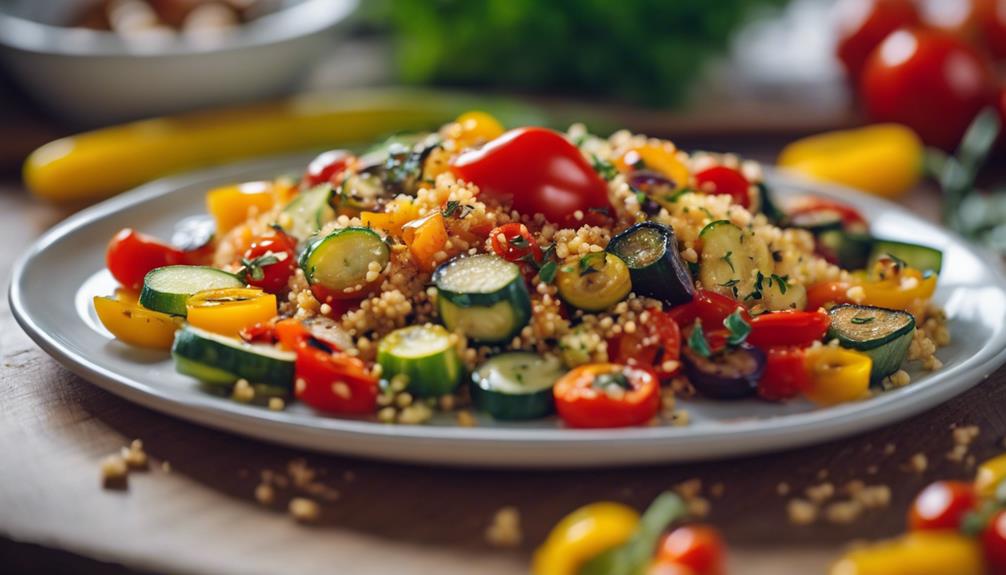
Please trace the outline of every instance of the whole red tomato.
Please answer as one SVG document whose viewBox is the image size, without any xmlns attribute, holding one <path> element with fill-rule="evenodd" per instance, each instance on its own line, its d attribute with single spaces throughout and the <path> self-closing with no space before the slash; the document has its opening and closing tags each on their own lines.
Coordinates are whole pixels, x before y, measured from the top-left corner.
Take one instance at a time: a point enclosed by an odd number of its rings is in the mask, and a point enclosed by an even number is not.
<svg viewBox="0 0 1006 575">
<path fill-rule="evenodd" d="M 909 527 L 913 530 L 931 530 L 954 529 L 958 528 L 964 515 L 973 509 L 977 502 L 977 497 L 970 483 L 958 481 L 938 481 L 927 486 L 915 499 L 910 509 L 908 519 Z"/>
<path fill-rule="evenodd" d="M 664 537 L 658 549 L 657 554 L 658 561 L 682 564 L 694 571 L 696 575 L 724 575 L 726 567 L 725 561 L 726 547 L 718 531 L 710 526 L 702 525 L 688 525 L 676 529 Z"/>
<path fill-rule="evenodd" d="M 873 121 L 902 123 L 915 130 L 926 143 L 948 150 L 955 148 L 972 120 L 982 108 L 993 103 L 995 95 L 995 83 L 990 64 L 976 49 L 964 41 L 946 33 L 916 29 L 901 29 L 892 34 L 869 56 L 861 80 L 861 95 L 869 116 Z"/>
<path fill-rule="evenodd" d="M 281 231 L 276 231 L 273 235 L 265 236 L 256 239 L 244 254 L 242 260 L 243 279 L 250 285 L 257 287 L 269 293 L 275 294 L 284 291 L 287 287 L 289 279 L 294 273 L 297 266 L 295 250 L 297 245 L 291 237 Z"/>
<path fill-rule="evenodd" d="M 302 185 L 307 188 L 331 181 L 345 170 L 353 155 L 348 150 L 330 150 L 321 154 L 311 161 L 308 166 L 302 179 Z"/>
<path fill-rule="evenodd" d="M 854 85 L 858 80 L 869 55 L 892 32 L 900 28 L 914 26 L 919 23 L 920 15 L 913 0 L 841 0 L 836 6 L 835 12 L 838 38 L 837 54 L 846 70 L 849 79 Z"/>
<path fill-rule="evenodd" d="M 983 549 L 987 565 L 993 575 L 997 575 L 1006 572 L 1006 511 L 999 511 L 988 523 L 981 536 Z"/>
<path fill-rule="evenodd" d="M 153 237 L 138 232 L 130 228 L 125 228 L 115 235 L 109 244 L 106 254 L 106 265 L 111 274 L 123 287 L 133 290 L 139 290 L 142 286 L 145 275 L 154 268 L 187 263 L 185 253 Z"/>
<path fill-rule="evenodd" d="M 750 194 L 750 183 L 739 170 L 725 166 L 713 166 L 695 174 L 696 184 L 700 191 L 712 195 L 729 195 L 733 203 L 746 208 L 750 206 L 751 199 Z"/>
<path fill-rule="evenodd" d="M 514 209 L 523 214 L 541 213 L 551 222 L 576 228 L 586 222 L 574 218 L 574 212 L 580 212 L 583 218 L 589 220 L 593 210 L 607 211 L 611 209 L 607 193 L 607 184 L 587 162 L 580 151 L 561 134 L 544 128 L 530 127 L 512 130 L 491 141 L 481 148 L 463 153 L 452 161 L 451 169 L 458 178 L 476 184 L 483 195 L 512 202 Z"/>
<path fill-rule="evenodd" d="M 1006 0 L 978 0 L 978 27 L 985 46 L 991 55 L 998 60 L 1006 60 Z"/>
</svg>

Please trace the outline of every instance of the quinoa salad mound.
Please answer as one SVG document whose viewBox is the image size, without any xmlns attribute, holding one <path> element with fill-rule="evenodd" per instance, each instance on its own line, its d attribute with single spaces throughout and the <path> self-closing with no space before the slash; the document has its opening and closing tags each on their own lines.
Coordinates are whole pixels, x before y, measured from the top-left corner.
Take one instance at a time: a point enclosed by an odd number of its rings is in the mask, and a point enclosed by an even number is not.
<svg viewBox="0 0 1006 575">
<path fill-rule="evenodd" d="M 107 329 L 126 344 L 170 350 L 179 372 L 232 399 L 278 410 L 297 400 L 323 413 L 407 424 L 422 424 L 439 411 L 453 412 L 459 425 L 474 425 L 476 411 L 506 422 L 557 416 L 564 427 L 587 428 L 689 423 L 677 399 L 697 395 L 722 400 L 784 401 L 803 396 L 822 406 L 857 400 L 910 384 L 909 366 L 939 370 L 938 349 L 951 341 L 945 314 L 932 303 L 943 255 L 931 247 L 875 237 L 864 215 L 839 201 L 807 196 L 779 205 L 756 163 L 733 155 L 682 151 L 671 142 L 620 131 L 604 139 L 575 124 L 565 133 L 532 126 L 505 131 L 488 113 L 469 112 L 435 132 L 393 137 L 364 151 L 334 150 L 318 155 L 298 177 L 234 184 L 207 191 L 207 220 L 180 230 L 174 246 L 131 229 L 123 229 L 109 244 L 108 269 L 121 286 L 113 295 L 94 297 L 95 310 Z"/>
</svg>

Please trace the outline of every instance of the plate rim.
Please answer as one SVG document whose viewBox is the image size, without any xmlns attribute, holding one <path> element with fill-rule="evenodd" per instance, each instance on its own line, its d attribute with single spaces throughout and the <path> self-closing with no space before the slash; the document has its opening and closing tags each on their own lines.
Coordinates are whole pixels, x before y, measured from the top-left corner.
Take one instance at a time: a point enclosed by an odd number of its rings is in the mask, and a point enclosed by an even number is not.
<svg viewBox="0 0 1006 575">
<path fill-rule="evenodd" d="M 213 178 L 238 177 L 249 170 L 264 170 L 275 163 L 278 171 L 310 156 L 303 154 L 288 154 L 244 161 L 159 179 L 84 209 L 47 230 L 14 262 L 8 295 L 13 318 L 37 345 L 70 371 L 105 390 L 151 409 L 217 429 L 279 443 L 338 453 L 374 459 L 488 467 L 510 466 L 557 467 L 642 464 L 732 457 L 779 451 L 857 434 L 916 415 L 972 388 L 1006 361 L 1006 328 L 969 358 L 938 373 L 942 381 L 953 380 L 957 385 L 913 385 L 885 392 L 866 401 L 767 419 L 742 420 L 720 426 L 678 427 L 663 426 L 592 430 L 408 425 L 404 426 L 342 418 L 318 416 L 308 423 L 284 418 L 283 414 L 229 402 L 208 395 L 204 398 L 181 396 L 108 369 L 70 349 L 42 329 L 32 317 L 23 282 L 33 261 L 58 241 L 80 229 L 123 210 Z M 515 462 L 496 454 L 479 461 L 458 460 L 458 454 L 431 459 L 428 452 L 423 455 L 371 453 L 348 445 L 320 445 L 318 434 L 361 440 L 396 440 L 404 447 L 433 441 L 471 448 L 524 446 L 539 449 L 601 443 L 609 446 L 692 446 L 713 443 L 710 453 L 676 456 L 672 453 L 620 457 L 623 461 L 576 462 L 567 460 Z M 856 203 L 878 209 L 893 210 L 939 230 L 984 263 L 1000 291 L 1006 292 L 1006 277 L 1001 262 L 952 231 L 924 220 L 899 205 L 848 188 L 806 180 L 765 166 L 766 178 L 778 184 L 801 188 L 825 196 L 855 196 Z M 301 440 L 286 436 L 291 433 L 302 435 Z"/>
</svg>

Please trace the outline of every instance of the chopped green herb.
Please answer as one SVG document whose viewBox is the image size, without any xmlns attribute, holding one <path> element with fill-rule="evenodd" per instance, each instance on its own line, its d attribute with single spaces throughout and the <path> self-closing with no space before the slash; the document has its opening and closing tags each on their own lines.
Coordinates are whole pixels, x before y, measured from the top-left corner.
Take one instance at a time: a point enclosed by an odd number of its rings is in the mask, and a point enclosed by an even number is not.
<svg viewBox="0 0 1006 575">
<path fill-rule="evenodd" d="M 539 269 L 539 276 L 542 281 L 547 284 L 551 284 L 553 282 L 557 272 L 558 266 L 555 261 L 548 261 Z"/>
<path fill-rule="evenodd" d="M 247 277 L 255 281 L 259 281 L 264 279 L 264 267 L 280 262 L 278 257 L 270 252 L 252 259 L 241 258 L 242 267 L 238 270 L 236 275 L 240 277 Z"/>
<path fill-rule="evenodd" d="M 872 317 L 855 317 L 851 319 L 851 323 L 859 325 L 867 324 L 872 322 L 876 318 Z"/>
<path fill-rule="evenodd" d="M 701 321 L 697 319 L 688 338 L 688 345 L 694 352 L 702 357 L 707 358 L 711 355 L 711 350 L 703 331 Z"/>
<path fill-rule="evenodd" d="M 740 307 L 725 318 L 723 324 L 728 329 L 729 333 L 727 340 L 728 345 L 733 346 L 739 346 L 745 342 L 751 331 L 751 325 L 743 318 Z"/>
<path fill-rule="evenodd" d="M 771 279 L 775 280 L 778 286 L 780 293 L 784 295 L 788 288 L 788 276 L 780 276 L 776 274 L 771 274 Z M 769 285 L 771 286 L 771 282 Z"/>
<path fill-rule="evenodd" d="M 727 251 L 725 255 L 720 258 L 730 267 L 731 271 L 736 272 L 734 265 L 731 259 L 732 251 Z"/>
<path fill-rule="evenodd" d="M 593 385 L 596 388 L 604 388 L 611 385 L 614 385 L 626 390 L 631 390 L 631 385 L 624 373 L 620 371 L 614 371 L 616 372 L 611 372 L 599 374 L 594 380 Z"/>
<path fill-rule="evenodd" d="M 603 160 L 592 154 L 590 155 L 593 169 L 603 178 L 608 181 L 612 180 L 618 173 L 618 171 L 612 163 Z"/>
</svg>

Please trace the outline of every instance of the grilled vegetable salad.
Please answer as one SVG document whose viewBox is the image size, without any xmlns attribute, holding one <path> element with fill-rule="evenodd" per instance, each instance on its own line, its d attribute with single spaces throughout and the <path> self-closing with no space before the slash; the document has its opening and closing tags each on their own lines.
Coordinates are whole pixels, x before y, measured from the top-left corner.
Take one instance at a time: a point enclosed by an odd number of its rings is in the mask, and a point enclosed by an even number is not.
<svg viewBox="0 0 1006 575">
<path fill-rule="evenodd" d="M 334 149 L 315 158 L 300 177 L 234 184 L 207 192 L 207 216 L 181 222 L 171 244 L 127 228 L 109 243 L 106 266 L 121 287 L 115 295 L 95 297 L 95 311 L 108 330 L 126 344 L 171 350 L 179 371 L 234 397 L 267 399 L 273 408 L 295 399 L 323 412 L 374 417 L 385 422 L 420 423 L 439 410 L 476 409 L 500 420 L 528 420 L 556 415 L 569 427 L 641 426 L 672 415 L 674 393 L 726 400 L 755 397 L 774 402 L 802 396 L 824 405 L 859 400 L 886 388 L 908 384 L 907 361 L 938 369 L 935 349 L 950 342 L 943 314 L 931 303 L 943 257 L 931 247 L 874 237 L 863 214 L 836 200 L 808 197 L 780 206 L 754 163 L 729 155 L 683 152 L 667 141 L 619 132 L 604 140 L 575 125 L 566 134 L 534 126 L 505 131 L 492 116 L 471 111 L 434 133 L 397 136 L 360 153 Z"/>
</svg>

